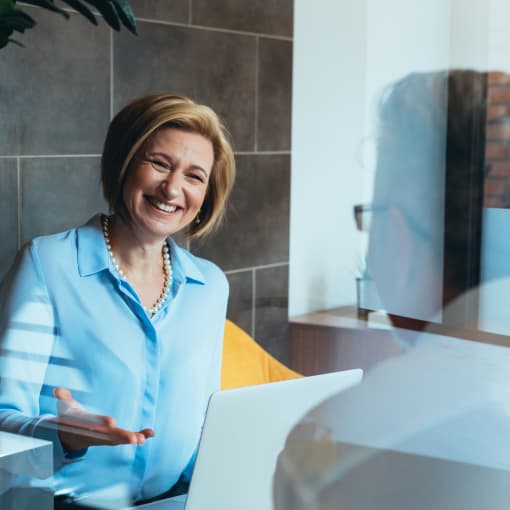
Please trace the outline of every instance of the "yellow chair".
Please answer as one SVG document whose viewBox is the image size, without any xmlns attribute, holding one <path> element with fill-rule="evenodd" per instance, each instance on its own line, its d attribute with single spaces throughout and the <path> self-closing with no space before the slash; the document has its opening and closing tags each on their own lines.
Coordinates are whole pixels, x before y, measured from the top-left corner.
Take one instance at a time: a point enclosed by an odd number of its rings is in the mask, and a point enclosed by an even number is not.
<svg viewBox="0 0 510 510">
<path fill-rule="evenodd" d="M 273 357 L 242 329 L 230 321 L 226 320 L 224 336 L 221 382 L 221 389 L 227 389 L 284 380 L 298 378 L 302 376 L 288 368 Z"/>
</svg>

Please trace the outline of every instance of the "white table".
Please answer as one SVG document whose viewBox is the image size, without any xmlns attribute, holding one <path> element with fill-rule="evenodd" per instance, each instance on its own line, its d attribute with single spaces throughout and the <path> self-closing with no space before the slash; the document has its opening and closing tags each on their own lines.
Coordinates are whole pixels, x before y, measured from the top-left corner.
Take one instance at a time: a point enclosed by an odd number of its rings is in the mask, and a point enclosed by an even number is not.
<svg viewBox="0 0 510 510">
<path fill-rule="evenodd" d="M 15 491 L 9 491 L 14 485 L 24 487 L 42 484 L 38 481 L 50 478 L 53 473 L 53 446 L 51 442 L 0 431 L 0 508 L 7 510 L 14 508 L 36 508 L 40 510 L 53 510 L 53 498 L 50 491 L 35 491 L 23 489 Z"/>
</svg>

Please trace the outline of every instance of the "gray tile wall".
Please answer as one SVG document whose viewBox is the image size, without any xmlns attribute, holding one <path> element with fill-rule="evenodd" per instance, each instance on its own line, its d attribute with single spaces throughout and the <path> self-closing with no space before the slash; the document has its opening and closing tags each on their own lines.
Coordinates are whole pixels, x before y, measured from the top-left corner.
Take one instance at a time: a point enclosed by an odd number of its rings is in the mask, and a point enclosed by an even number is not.
<svg viewBox="0 0 510 510">
<path fill-rule="evenodd" d="M 30 7 L 26 8 L 38 21 L 38 26 L 23 36 L 24 48 L 12 45 L 0 50 L 0 192 L 0 277 L 5 273 L 21 243 L 34 236 L 58 231 L 83 222 L 96 212 L 106 210 L 99 183 L 99 157 L 109 118 L 128 101 L 141 94 L 170 90 L 186 94 L 215 108 L 223 117 L 232 135 L 238 166 L 238 177 L 225 223 L 218 232 L 205 241 L 193 242 L 190 247 L 193 252 L 215 261 L 226 271 L 231 287 L 228 316 L 283 362 L 288 362 L 287 316 L 290 171 L 290 132 L 293 0 L 152 0 L 130 0 L 138 20 L 139 37 L 135 37 L 126 32 L 112 33 L 101 20 L 96 28 L 74 13 L 67 22 L 59 16 Z"/>
<path fill-rule="evenodd" d="M 0 244 L 0 268 L 1 272 L 0 276 L 5 272 L 5 268 L 12 262 L 18 246 L 18 208 L 19 204 L 18 195 L 18 175 L 17 160 L 14 158 L 0 159 L 0 237 L 2 241 Z"/>
</svg>

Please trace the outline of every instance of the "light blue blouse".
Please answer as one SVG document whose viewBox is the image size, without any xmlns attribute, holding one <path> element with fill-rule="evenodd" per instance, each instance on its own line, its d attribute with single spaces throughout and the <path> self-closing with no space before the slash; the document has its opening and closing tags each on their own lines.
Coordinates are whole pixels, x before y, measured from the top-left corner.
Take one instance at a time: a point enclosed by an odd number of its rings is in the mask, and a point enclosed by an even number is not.
<svg viewBox="0 0 510 510">
<path fill-rule="evenodd" d="M 1 341 L 0 374 L 0 429 L 52 440 L 54 445 L 55 474 L 52 481 L 55 490 L 72 489 L 78 493 L 116 484 L 125 488 L 133 499 L 149 498 L 167 490 L 183 475 L 189 478 L 209 396 L 219 387 L 223 333 L 229 284 L 220 269 L 212 263 L 192 255 L 169 239 L 174 279 L 168 303 L 150 320 L 145 313 L 137 295 L 129 284 L 120 280 L 111 263 L 101 229 L 100 216 L 95 216 L 84 226 L 53 235 L 35 238 L 22 249 L 0 288 L 0 337 Z M 56 400 L 51 393 L 56 386 L 66 386 L 88 411 L 114 417 L 119 427 L 135 431 L 151 426 L 156 435 L 141 446 L 128 445 L 90 447 L 83 456 L 66 457 L 55 432 L 46 426 L 47 418 L 56 416 Z"/>
</svg>

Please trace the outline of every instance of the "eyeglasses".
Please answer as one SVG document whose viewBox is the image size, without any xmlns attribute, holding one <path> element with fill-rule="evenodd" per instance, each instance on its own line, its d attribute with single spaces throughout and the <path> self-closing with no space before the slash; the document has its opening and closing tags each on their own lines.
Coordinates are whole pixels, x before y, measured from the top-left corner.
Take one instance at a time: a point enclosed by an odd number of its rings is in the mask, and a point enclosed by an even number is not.
<svg viewBox="0 0 510 510">
<path fill-rule="evenodd" d="M 373 212 L 381 210 L 384 208 L 375 207 L 371 204 L 358 204 L 353 207 L 353 212 L 357 230 L 365 232 L 369 232 L 370 228 Z"/>
<path fill-rule="evenodd" d="M 369 233 L 374 212 L 375 213 L 388 212 L 390 208 L 382 206 L 375 206 L 372 204 L 358 204 L 353 207 L 354 218 L 356 225 L 358 231 Z M 403 214 L 410 228 L 419 236 L 424 239 L 429 239 L 431 235 L 431 232 L 423 226 L 422 222 L 418 222 L 408 214 Z"/>
</svg>

